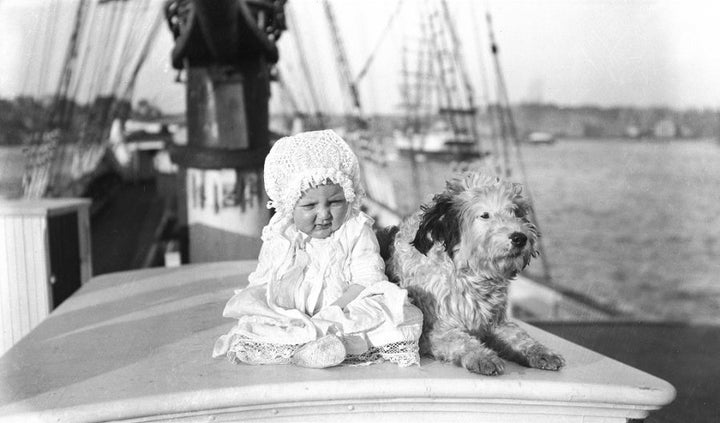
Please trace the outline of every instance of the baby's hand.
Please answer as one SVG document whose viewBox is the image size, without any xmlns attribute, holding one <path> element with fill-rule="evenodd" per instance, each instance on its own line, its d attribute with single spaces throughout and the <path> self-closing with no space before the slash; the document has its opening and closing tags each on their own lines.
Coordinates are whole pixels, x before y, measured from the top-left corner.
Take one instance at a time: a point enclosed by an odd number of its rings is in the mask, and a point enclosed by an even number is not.
<svg viewBox="0 0 720 423">
<path fill-rule="evenodd" d="M 359 295 L 365 288 L 364 286 L 356 284 L 351 284 L 348 288 L 342 295 L 342 296 L 330 305 L 335 305 L 343 309 Z"/>
</svg>

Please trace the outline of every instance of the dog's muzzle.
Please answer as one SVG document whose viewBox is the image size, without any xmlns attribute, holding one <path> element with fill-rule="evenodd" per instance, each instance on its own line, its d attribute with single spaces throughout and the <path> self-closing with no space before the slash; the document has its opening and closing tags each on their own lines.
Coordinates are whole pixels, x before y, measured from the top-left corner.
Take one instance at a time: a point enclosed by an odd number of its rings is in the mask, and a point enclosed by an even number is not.
<svg viewBox="0 0 720 423">
<path fill-rule="evenodd" d="M 527 241 L 527 236 L 524 234 L 520 232 L 514 232 L 508 236 L 513 246 L 520 249 L 524 247 L 526 245 Z"/>
</svg>

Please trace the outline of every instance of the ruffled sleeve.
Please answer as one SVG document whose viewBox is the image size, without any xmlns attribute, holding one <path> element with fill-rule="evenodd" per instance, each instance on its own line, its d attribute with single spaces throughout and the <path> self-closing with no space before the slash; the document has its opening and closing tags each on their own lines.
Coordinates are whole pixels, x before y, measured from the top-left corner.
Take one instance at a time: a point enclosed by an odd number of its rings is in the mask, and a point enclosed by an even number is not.
<svg viewBox="0 0 720 423">
<path fill-rule="evenodd" d="M 384 262 L 380 255 L 379 245 L 375 234 L 371 226 L 373 221 L 370 217 L 361 212 L 355 219 L 354 226 L 350 231 L 355 233 L 354 237 L 355 241 L 350 252 L 351 257 L 350 266 L 350 270 L 352 278 L 352 283 L 368 287 L 377 282 L 383 281 L 387 281 Z"/>
</svg>

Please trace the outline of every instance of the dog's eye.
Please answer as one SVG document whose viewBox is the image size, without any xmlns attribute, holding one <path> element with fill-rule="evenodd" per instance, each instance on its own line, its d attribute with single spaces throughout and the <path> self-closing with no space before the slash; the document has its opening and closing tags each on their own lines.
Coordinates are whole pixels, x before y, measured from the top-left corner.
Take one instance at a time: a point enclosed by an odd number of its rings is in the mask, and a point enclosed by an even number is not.
<svg viewBox="0 0 720 423">
<path fill-rule="evenodd" d="M 525 216 L 526 214 L 524 209 L 520 207 L 517 207 L 513 209 L 514 215 L 519 218 L 521 218 Z"/>
<path fill-rule="evenodd" d="M 484 212 L 478 216 L 482 219 L 489 219 L 490 216 L 488 212 Z"/>
</svg>

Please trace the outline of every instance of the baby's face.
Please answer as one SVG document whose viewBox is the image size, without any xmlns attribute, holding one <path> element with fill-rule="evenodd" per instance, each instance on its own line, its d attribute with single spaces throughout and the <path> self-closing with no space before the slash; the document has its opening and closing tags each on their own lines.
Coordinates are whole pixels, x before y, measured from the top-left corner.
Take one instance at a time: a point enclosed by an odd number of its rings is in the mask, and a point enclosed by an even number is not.
<svg viewBox="0 0 720 423">
<path fill-rule="evenodd" d="M 293 211 L 293 218 L 297 229 L 313 238 L 326 238 L 340 227 L 344 222 L 349 206 L 345 198 L 342 187 L 337 184 L 326 184 L 306 190 L 298 201 Z"/>
</svg>

